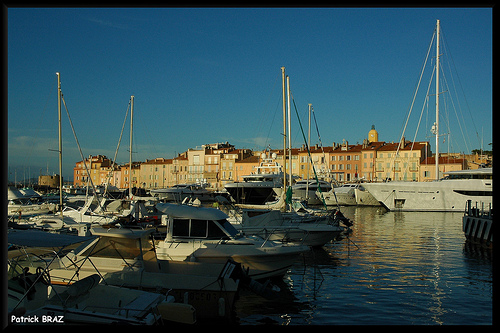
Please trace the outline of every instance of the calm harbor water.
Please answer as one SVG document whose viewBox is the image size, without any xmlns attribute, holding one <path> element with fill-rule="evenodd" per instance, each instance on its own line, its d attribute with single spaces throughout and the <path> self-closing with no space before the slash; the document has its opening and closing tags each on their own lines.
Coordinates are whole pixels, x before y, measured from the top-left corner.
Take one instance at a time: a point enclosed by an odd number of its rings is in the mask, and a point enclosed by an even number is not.
<svg viewBox="0 0 500 333">
<path fill-rule="evenodd" d="M 274 324 L 281 325 L 492 325 L 493 259 L 491 251 L 483 250 L 466 243 L 461 227 L 461 213 L 384 212 L 376 207 L 342 207 L 342 213 L 354 221 L 353 230 L 349 238 L 333 242 L 312 251 L 296 263 L 280 284 L 280 297 L 273 300 L 265 300 L 248 292 L 242 292 L 240 299 L 236 302 L 236 312 L 237 322 L 242 325 Z"/>
</svg>

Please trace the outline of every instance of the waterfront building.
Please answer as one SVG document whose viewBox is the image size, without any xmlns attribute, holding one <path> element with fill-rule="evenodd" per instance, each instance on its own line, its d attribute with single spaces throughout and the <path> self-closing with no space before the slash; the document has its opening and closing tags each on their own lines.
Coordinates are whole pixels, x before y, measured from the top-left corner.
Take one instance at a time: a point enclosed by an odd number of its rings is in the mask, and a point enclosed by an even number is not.
<svg viewBox="0 0 500 333">
<path fill-rule="evenodd" d="M 467 169 L 467 163 L 466 159 L 448 155 L 442 156 L 442 154 L 439 158 L 439 178 L 443 177 L 445 172 L 453 171 L 457 171 Z M 428 157 L 420 163 L 420 181 L 432 181 L 436 180 L 435 161 L 435 156 L 431 157 Z"/>
<path fill-rule="evenodd" d="M 237 181 L 241 176 L 245 176 L 243 174 L 239 175 L 239 178 L 237 176 L 236 162 L 244 159 L 248 157 L 252 156 L 252 151 L 249 149 L 235 149 L 223 154 L 222 153 L 221 162 L 221 167 L 220 169 L 221 173 L 220 186 L 222 187 L 228 183 Z"/>
<path fill-rule="evenodd" d="M 163 188 L 167 187 L 171 180 L 171 176 L 170 167 L 172 164 L 172 159 L 158 158 L 154 158 L 156 159 L 147 160 L 140 165 L 140 170 L 139 174 L 140 180 L 140 187 L 148 189 L 152 189 Z"/>
<path fill-rule="evenodd" d="M 94 185 L 95 186 L 107 183 L 105 182 L 111 183 L 113 174 L 112 161 L 105 156 L 101 155 L 93 156 L 92 155 L 83 161 L 76 162 L 76 165 L 74 169 L 74 173 L 73 177 L 74 181 L 73 183 L 75 187 L 84 187 L 90 185 L 90 179 Z M 88 172 L 90 173 L 90 178 Z"/>
<path fill-rule="evenodd" d="M 217 190 L 221 188 L 221 160 L 224 154 L 234 150 L 234 146 L 227 142 L 225 143 L 220 143 L 205 145 L 205 154 L 204 169 L 203 178 L 206 184 L 208 189 Z"/>
<path fill-rule="evenodd" d="M 249 175 L 255 173 L 262 159 L 260 155 L 264 152 L 254 152 L 253 154 L 243 159 L 237 160 L 235 163 L 236 175 L 236 179 L 235 181 L 239 182 L 243 181 L 243 176 Z"/>
<path fill-rule="evenodd" d="M 361 151 L 361 160 L 360 179 L 363 179 L 365 181 L 371 181 L 375 180 L 376 176 L 375 168 L 376 162 L 377 151 L 385 144 L 385 142 L 375 141 L 370 141 L 370 139 L 365 139 L 362 146 Z"/>
<path fill-rule="evenodd" d="M 130 163 L 127 163 L 121 166 L 120 167 L 120 182 L 121 188 L 126 189 L 130 187 L 134 188 L 134 187 L 138 188 L 142 186 L 140 186 L 140 170 L 141 162 L 132 162 L 132 167 L 130 170 Z"/>
<path fill-rule="evenodd" d="M 397 143 L 388 143 L 380 147 L 377 151 L 375 166 L 376 180 L 380 181 L 389 179 L 393 180 L 410 181 L 420 181 L 420 163 L 426 158 L 432 155 L 429 142 L 416 142 L 406 141 L 404 136 L 401 141 Z"/>
<path fill-rule="evenodd" d="M 333 145 L 334 148 L 330 155 L 330 170 L 333 180 L 340 182 L 348 182 L 357 180 L 359 178 L 359 174 L 361 170 L 361 155 L 362 145 L 359 144 L 355 145 L 349 145 L 345 138 L 341 144 Z"/>
<path fill-rule="evenodd" d="M 169 187 L 178 184 L 183 184 L 187 182 L 188 176 L 188 169 L 189 161 L 187 157 L 187 152 L 183 152 L 185 153 L 180 154 L 176 157 L 172 159 L 172 164 L 170 167 L 170 174 L 168 178 L 169 180 L 166 187 Z"/>
<path fill-rule="evenodd" d="M 199 182 L 207 184 L 207 188 L 214 190 L 222 189 L 227 182 L 242 181 L 243 176 L 254 173 L 261 160 L 261 153 L 276 154 L 276 160 L 281 166 L 283 162 L 283 150 L 255 151 L 248 149 L 237 149 L 227 142 L 203 145 L 199 148 L 191 148 L 172 159 L 159 157 L 143 162 L 134 162 L 131 176 L 128 164 L 112 166 L 112 161 L 103 155 L 91 156 L 83 161 L 77 162 L 74 171 L 73 186 L 78 187 L 85 187 L 89 181 L 85 165 L 95 186 L 109 184 L 122 189 L 128 188 L 130 180 L 132 186 L 147 189 L 167 188 L 174 185 Z M 362 144 L 351 145 L 345 140 L 341 143 L 333 143 L 332 146 L 322 147 L 315 145 L 310 147 L 310 155 L 317 175 L 320 180 L 343 182 L 363 181 L 381 181 L 386 179 L 414 181 L 423 181 L 435 178 L 434 160 L 430 148 L 429 142 L 412 142 L 402 139 L 400 143 L 377 141 L 378 135 L 373 126 Z M 476 168 L 486 161 L 477 155 L 441 154 L 440 161 L 440 176 L 446 171 Z M 291 153 L 292 176 L 304 179 L 308 179 L 308 166 L 310 179 L 315 178 L 305 144 L 300 148 L 292 148 Z M 289 173 L 289 155 L 287 150 L 286 159 L 286 172 Z"/>
<path fill-rule="evenodd" d="M 303 179 L 314 179 L 315 176 L 314 171 L 320 180 L 331 181 L 331 176 L 329 168 L 329 163 L 330 155 L 333 151 L 334 147 L 321 147 L 316 144 L 316 145 L 310 147 L 310 157 L 305 145 L 300 148 L 298 152 L 299 168 L 298 176 Z"/>
</svg>

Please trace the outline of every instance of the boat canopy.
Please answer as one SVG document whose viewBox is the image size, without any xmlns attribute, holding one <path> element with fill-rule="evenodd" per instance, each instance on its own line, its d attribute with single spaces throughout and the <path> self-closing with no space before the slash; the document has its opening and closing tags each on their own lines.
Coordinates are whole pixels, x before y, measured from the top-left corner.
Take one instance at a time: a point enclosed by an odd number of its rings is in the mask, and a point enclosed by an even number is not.
<svg viewBox="0 0 500 333">
<path fill-rule="evenodd" d="M 205 207 L 198 207 L 187 205 L 182 205 L 170 203 L 156 203 L 156 208 L 160 211 L 174 218 L 185 218 L 196 219 L 215 220 L 215 221 L 228 219 L 228 215 L 218 209 Z"/>
<path fill-rule="evenodd" d="M 148 229 L 144 230 L 140 229 L 123 229 L 111 228 L 93 227 L 91 230 L 92 235 L 99 236 L 104 236 L 116 238 L 120 238 L 137 239 L 145 237 L 149 235 L 154 232 L 154 229 Z"/>
<path fill-rule="evenodd" d="M 81 242 L 88 241 L 97 237 L 95 236 L 79 236 L 64 234 L 57 234 L 36 230 L 18 230 L 12 229 L 8 231 L 8 243 L 14 245 L 32 247 L 64 247 Z"/>
</svg>

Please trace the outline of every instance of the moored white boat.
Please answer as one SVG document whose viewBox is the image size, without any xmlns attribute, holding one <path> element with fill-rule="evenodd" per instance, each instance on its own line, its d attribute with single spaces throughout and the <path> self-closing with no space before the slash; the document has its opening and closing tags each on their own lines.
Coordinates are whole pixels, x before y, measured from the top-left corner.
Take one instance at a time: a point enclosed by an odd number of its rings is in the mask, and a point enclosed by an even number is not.
<svg viewBox="0 0 500 333">
<path fill-rule="evenodd" d="M 239 234 L 227 219 L 227 215 L 218 209 L 163 203 L 159 203 L 155 207 L 165 214 L 162 218 L 162 224 L 166 224 L 166 238 L 156 243 L 158 259 L 162 260 L 183 261 L 192 261 L 204 263 L 213 263 L 222 264 L 231 259 L 241 264 L 244 268 L 249 270 L 248 275 L 253 278 L 260 279 L 284 275 L 288 269 L 298 258 L 301 253 L 309 251 L 309 247 L 302 245 L 285 244 L 279 243 L 256 236 L 245 237 Z"/>
<path fill-rule="evenodd" d="M 17 256 L 9 251 L 8 284 L 8 303 L 9 319 L 11 323 L 41 323 L 49 318 L 52 323 L 77 324 L 146 324 L 150 325 L 160 321 L 164 312 L 173 309 L 167 304 L 173 301 L 173 297 L 168 298 L 164 295 L 102 284 L 98 283 L 101 278 L 99 274 L 91 274 L 72 284 L 54 285 L 52 281 L 48 266 L 63 253 L 63 249 L 70 245 L 89 240 L 89 237 L 83 237 L 53 234 L 35 230 L 11 230 L 8 234 L 8 243 L 12 246 L 23 248 L 22 254 Z M 37 265 L 23 265 L 23 261 L 28 257 L 26 247 L 58 248 L 47 262 L 40 260 Z"/>
<path fill-rule="evenodd" d="M 389 210 L 410 211 L 463 211 L 465 204 L 467 200 L 484 202 L 487 205 L 493 203 L 493 175 L 492 168 L 481 168 L 483 169 L 454 171 L 447 172 L 448 176 L 437 181 L 425 182 L 396 182 L 396 181 L 381 183 L 365 183 L 364 186 L 380 203 L 383 206 Z"/>
</svg>

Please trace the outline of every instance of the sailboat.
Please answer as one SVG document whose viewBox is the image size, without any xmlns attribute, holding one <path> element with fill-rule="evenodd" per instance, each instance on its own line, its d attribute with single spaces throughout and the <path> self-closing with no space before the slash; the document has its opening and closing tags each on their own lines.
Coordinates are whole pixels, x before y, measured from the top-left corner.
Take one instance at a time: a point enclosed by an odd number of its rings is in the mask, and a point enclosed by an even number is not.
<svg viewBox="0 0 500 333">
<path fill-rule="evenodd" d="M 394 181 L 382 183 L 364 183 L 363 185 L 387 210 L 408 211 L 463 211 L 467 201 L 482 202 L 486 205 L 492 204 L 493 188 L 493 177 L 492 168 L 485 168 L 474 170 L 464 170 L 445 173 L 446 177 L 439 179 L 439 158 L 435 158 L 435 166 L 436 180 L 431 182 L 400 182 Z M 440 61 L 440 50 L 439 46 L 440 34 L 440 21 L 437 19 L 436 30 L 436 98 L 436 121 L 433 127 L 436 141 L 436 156 L 439 156 L 439 97 L 441 93 L 439 89 Z"/>
<path fill-rule="evenodd" d="M 231 217 L 230 222 L 239 230 L 247 235 L 254 235 L 275 241 L 304 244 L 313 247 L 319 247 L 332 240 L 346 230 L 335 216 L 336 211 L 323 211 L 319 213 L 314 213 L 310 211 L 304 211 L 303 207 L 294 207 L 293 196 L 294 189 L 293 184 L 293 178 L 290 161 L 288 165 L 290 169 L 287 178 L 286 167 L 280 168 L 280 173 L 274 173 L 274 179 L 281 185 L 273 189 L 278 195 L 278 201 L 258 205 L 238 204 L 238 208 L 234 207 L 226 207 L 228 203 L 223 204 Z M 282 67 L 283 105 L 283 115 L 284 133 L 286 133 L 287 118 L 286 101 L 288 101 L 288 134 L 284 137 L 284 144 L 283 165 L 285 166 L 287 148 L 286 137 L 288 137 L 289 154 L 288 158 L 291 162 L 291 133 L 290 110 L 290 86 L 289 77 L 285 75 L 285 67 Z M 302 192 L 306 197 L 310 190 L 316 196 L 314 186 L 319 189 L 318 184 L 323 184 L 316 179 L 311 185 L 308 180 L 303 187 Z"/>
<path fill-rule="evenodd" d="M 59 147 L 58 151 L 59 155 L 59 197 L 58 214 L 42 214 L 31 217 L 29 220 L 17 223 L 27 226 L 37 228 L 57 230 L 64 228 L 75 228 L 80 230 L 87 229 L 87 224 L 107 224 L 112 223 L 118 219 L 114 216 L 108 216 L 92 212 L 89 208 L 94 198 L 92 197 L 87 198 L 87 202 L 83 207 L 76 209 L 68 206 L 64 207 L 63 200 L 62 161 L 62 126 L 61 107 L 62 95 L 61 88 L 60 73 L 57 71 L 57 80 L 58 116 L 58 129 Z"/>
</svg>

